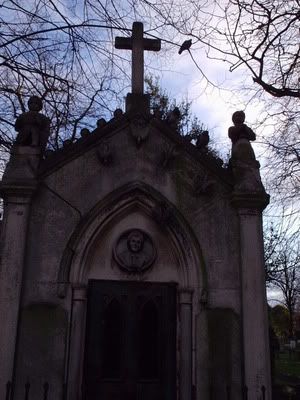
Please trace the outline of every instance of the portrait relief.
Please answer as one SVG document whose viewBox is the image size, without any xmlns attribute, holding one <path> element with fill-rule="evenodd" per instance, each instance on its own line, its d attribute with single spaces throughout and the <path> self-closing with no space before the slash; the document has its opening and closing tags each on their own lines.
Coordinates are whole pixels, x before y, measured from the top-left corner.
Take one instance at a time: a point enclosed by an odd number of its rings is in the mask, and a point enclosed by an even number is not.
<svg viewBox="0 0 300 400">
<path fill-rule="evenodd" d="M 154 246 L 153 242 L 149 235 L 139 229 L 131 229 L 121 234 L 116 243 L 114 247 L 113 252 L 114 258 L 118 264 L 120 268 L 129 272 L 137 273 L 142 272 L 148 269 L 153 263 L 156 257 L 156 250 Z"/>
</svg>

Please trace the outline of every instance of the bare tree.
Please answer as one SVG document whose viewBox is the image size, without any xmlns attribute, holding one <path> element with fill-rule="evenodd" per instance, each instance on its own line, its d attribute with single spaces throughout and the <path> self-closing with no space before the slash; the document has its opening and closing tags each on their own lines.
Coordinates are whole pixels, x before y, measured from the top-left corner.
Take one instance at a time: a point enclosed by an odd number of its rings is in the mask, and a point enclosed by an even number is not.
<svg viewBox="0 0 300 400">
<path fill-rule="evenodd" d="M 260 103 L 262 111 L 258 117 L 258 125 L 262 126 L 260 135 L 261 141 L 267 148 L 268 166 L 268 176 L 275 178 L 269 182 L 271 189 L 275 190 L 285 200 L 299 198 L 300 170 L 300 143 L 299 139 L 300 55 L 299 39 L 300 19 L 300 0 L 254 0 L 248 1 L 242 0 L 208 1 L 196 2 L 192 0 L 184 1 L 175 0 L 166 2 L 159 6 L 155 3 L 149 2 L 159 24 L 174 30 L 173 37 L 180 34 L 183 41 L 187 36 L 192 39 L 192 45 L 189 51 L 194 63 L 196 53 L 206 54 L 209 59 L 217 60 L 228 65 L 228 69 L 234 74 L 242 73 L 243 81 L 240 88 L 246 103 L 255 99 Z M 199 69 L 202 77 L 211 81 L 200 64 Z"/>
<path fill-rule="evenodd" d="M 96 119 L 117 106 L 129 85 L 128 55 L 123 52 L 114 52 L 113 41 L 116 30 L 121 31 L 123 35 L 130 35 L 131 21 L 140 19 L 146 23 L 148 34 L 162 38 L 165 44 L 176 50 L 187 36 L 193 40 L 189 51 L 193 63 L 198 52 L 228 65 L 233 74 L 240 70 L 247 71 L 253 82 L 245 84 L 244 96 L 249 103 L 254 96 L 264 105 L 259 123 L 269 127 L 267 135 L 260 136 L 262 141 L 267 147 L 268 167 L 273 178 L 269 185 L 285 200 L 299 198 L 299 162 L 300 158 L 299 127 L 299 110 L 298 106 L 300 93 L 299 78 L 299 0 L 284 2 L 280 0 L 239 0 L 211 1 L 175 0 L 158 3 L 145 0 L 110 0 L 105 2 L 93 0 L 71 0 L 67 2 L 47 0 L 6 0 L 1 3 L 0 28 L 0 155 L 10 147 L 14 134 L 14 121 L 17 115 L 24 110 L 26 101 L 30 94 L 39 94 L 44 100 L 46 112 L 52 121 L 53 131 L 51 146 L 55 148 L 67 137 L 74 138 L 81 124 L 94 124 Z M 201 65 L 197 65 L 200 75 L 213 84 Z"/>
<path fill-rule="evenodd" d="M 87 125 L 94 123 L 96 119 L 110 112 L 122 98 L 120 94 L 128 84 L 127 76 L 127 60 L 114 53 L 113 44 L 114 29 L 122 30 L 126 35 L 130 33 L 126 26 L 126 14 L 115 8 L 114 2 L 107 2 L 104 7 L 103 2 L 85 0 L 64 2 L 48 0 L 30 0 L 25 2 L 19 0 L 1 1 L 0 30 L 0 140 L 2 153 L 9 149 L 15 135 L 14 128 L 14 120 L 26 107 L 26 101 L 32 93 L 44 98 L 45 111 L 52 121 L 51 147 L 57 148 L 66 137 L 73 139 L 82 121 Z"/>
<path fill-rule="evenodd" d="M 287 308 L 289 315 L 289 332 L 290 336 L 294 336 L 294 319 L 296 308 L 300 300 L 300 273 L 299 269 L 300 265 L 300 245 L 298 232 L 290 235 L 288 231 L 284 231 L 271 225 L 265 234 L 265 253 L 266 279 L 267 285 L 272 288 L 276 288 L 280 290 L 282 294 L 284 306 Z"/>
</svg>

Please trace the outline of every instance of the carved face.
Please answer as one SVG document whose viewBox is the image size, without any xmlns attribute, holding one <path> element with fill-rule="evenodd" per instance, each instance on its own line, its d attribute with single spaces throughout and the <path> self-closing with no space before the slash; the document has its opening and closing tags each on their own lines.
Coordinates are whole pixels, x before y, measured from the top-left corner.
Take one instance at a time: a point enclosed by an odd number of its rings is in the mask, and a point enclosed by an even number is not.
<svg viewBox="0 0 300 400">
<path fill-rule="evenodd" d="M 142 249 L 144 240 L 142 234 L 139 232 L 134 232 L 128 236 L 128 249 L 135 253 L 139 252 Z"/>
</svg>

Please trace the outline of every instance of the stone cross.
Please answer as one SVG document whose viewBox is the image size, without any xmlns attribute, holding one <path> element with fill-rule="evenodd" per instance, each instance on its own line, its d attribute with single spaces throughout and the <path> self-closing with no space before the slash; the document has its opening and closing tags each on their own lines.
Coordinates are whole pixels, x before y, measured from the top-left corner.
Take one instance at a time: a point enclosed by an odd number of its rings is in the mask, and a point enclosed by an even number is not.
<svg viewBox="0 0 300 400">
<path fill-rule="evenodd" d="M 148 39 L 143 37 L 144 32 L 143 29 L 143 23 L 139 22 L 134 22 L 132 28 L 132 36 L 128 38 L 124 37 L 115 37 L 115 48 L 120 49 L 132 50 L 132 94 L 143 94 L 144 90 L 144 50 L 155 51 L 159 51 L 161 48 L 161 43 L 160 39 Z"/>
</svg>

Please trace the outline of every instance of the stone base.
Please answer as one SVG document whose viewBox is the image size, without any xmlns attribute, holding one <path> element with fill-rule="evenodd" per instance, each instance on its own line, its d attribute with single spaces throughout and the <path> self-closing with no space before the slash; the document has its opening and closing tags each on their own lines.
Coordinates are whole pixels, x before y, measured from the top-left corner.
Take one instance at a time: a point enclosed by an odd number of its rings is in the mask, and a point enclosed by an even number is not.
<svg viewBox="0 0 300 400">
<path fill-rule="evenodd" d="M 30 181 L 29 186 L 31 185 L 31 181 L 36 179 L 37 171 L 39 165 L 41 156 L 41 152 L 40 147 L 22 146 L 14 145 L 11 150 L 11 154 L 10 159 L 3 175 L 2 183 L 6 185 L 20 186 L 24 185 L 27 186 L 27 181 Z"/>
<path fill-rule="evenodd" d="M 145 94 L 136 94 L 128 93 L 126 99 L 126 113 L 135 114 L 146 114 L 146 115 L 150 114 L 150 96 Z"/>
</svg>

